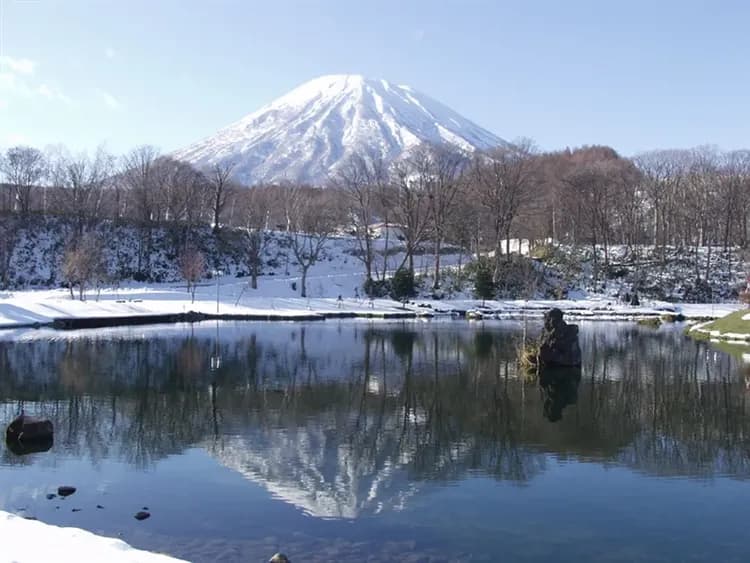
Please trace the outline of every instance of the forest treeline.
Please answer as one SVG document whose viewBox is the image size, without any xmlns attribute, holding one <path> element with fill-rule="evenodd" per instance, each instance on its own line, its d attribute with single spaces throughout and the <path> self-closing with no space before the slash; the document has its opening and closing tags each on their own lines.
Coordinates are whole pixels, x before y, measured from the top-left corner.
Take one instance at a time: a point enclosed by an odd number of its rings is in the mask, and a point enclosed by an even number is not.
<svg viewBox="0 0 750 563">
<path fill-rule="evenodd" d="M 101 221 L 133 225 L 140 233 L 139 252 L 149 254 L 153 228 L 168 226 L 177 231 L 186 271 L 197 268 L 191 241 L 196 228 L 210 225 L 218 235 L 223 228 L 242 227 L 247 235 L 247 261 L 254 280 L 260 270 L 265 233 L 272 230 L 290 233 L 290 249 L 304 274 L 318 260 L 326 239 L 337 232 L 355 236 L 366 280 L 385 279 L 386 271 L 377 271 L 376 253 L 389 252 L 389 244 L 403 250 L 403 268 L 414 269 L 414 255 L 427 249 L 436 255 L 433 283 L 438 288 L 441 274 L 440 255 L 444 245 L 458 246 L 474 253 L 487 253 L 496 279 L 500 276 L 511 239 L 520 238 L 591 247 L 595 270 L 607 265 L 611 245 L 624 245 L 634 253 L 647 244 L 665 261 L 668 248 L 748 247 L 750 203 L 750 150 L 723 152 L 711 147 L 654 151 L 626 159 L 609 147 L 595 146 L 552 152 L 539 152 L 530 140 L 520 140 L 486 152 L 464 154 L 444 146 L 421 145 L 391 164 L 353 154 L 323 188 L 290 184 L 244 187 L 233 180 L 233 165 L 217 165 L 200 171 L 147 145 L 118 157 L 101 148 L 91 154 L 72 154 L 60 147 L 45 151 L 23 146 L 9 148 L 0 158 L 0 260 L 9 261 L 15 233 L 35 216 L 64 216 L 74 226 L 67 245 L 87 255 L 98 245 L 86 236 Z M 398 239 L 376 245 L 372 224 L 397 225 Z"/>
</svg>

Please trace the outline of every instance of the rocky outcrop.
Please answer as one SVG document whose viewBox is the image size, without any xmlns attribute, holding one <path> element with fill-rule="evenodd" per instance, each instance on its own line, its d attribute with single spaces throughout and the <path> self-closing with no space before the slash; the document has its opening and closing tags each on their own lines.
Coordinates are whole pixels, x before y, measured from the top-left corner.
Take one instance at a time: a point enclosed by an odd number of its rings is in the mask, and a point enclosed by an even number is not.
<svg viewBox="0 0 750 563">
<path fill-rule="evenodd" d="M 579 367 L 582 361 L 578 337 L 578 326 L 567 324 L 563 319 L 563 312 L 559 309 L 553 308 L 544 315 L 544 327 L 540 340 L 538 359 L 539 367 Z"/>
<path fill-rule="evenodd" d="M 53 425 L 50 420 L 37 418 L 26 415 L 23 412 L 8 425 L 6 432 L 6 441 L 10 443 L 24 443 L 28 444 L 34 442 L 46 443 L 52 441 L 53 437 Z"/>
</svg>

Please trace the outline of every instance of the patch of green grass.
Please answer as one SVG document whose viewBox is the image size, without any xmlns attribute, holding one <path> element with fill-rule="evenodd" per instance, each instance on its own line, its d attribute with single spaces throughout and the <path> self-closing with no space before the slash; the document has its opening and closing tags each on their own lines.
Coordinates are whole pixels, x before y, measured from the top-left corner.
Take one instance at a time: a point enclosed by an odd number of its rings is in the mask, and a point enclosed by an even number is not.
<svg viewBox="0 0 750 563">
<path fill-rule="evenodd" d="M 738 358 L 742 358 L 743 353 L 747 353 L 750 352 L 750 347 L 746 345 L 733 343 L 724 341 L 713 341 L 708 344 L 712 347 Z"/>
<path fill-rule="evenodd" d="M 712 331 L 718 331 L 721 333 L 734 333 L 747 334 L 750 338 L 750 320 L 743 320 L 742 317 L 750 313 L 750 310 L 744 309 L 720 318 L 704 326 L 702 329 Z"/>
</svg>

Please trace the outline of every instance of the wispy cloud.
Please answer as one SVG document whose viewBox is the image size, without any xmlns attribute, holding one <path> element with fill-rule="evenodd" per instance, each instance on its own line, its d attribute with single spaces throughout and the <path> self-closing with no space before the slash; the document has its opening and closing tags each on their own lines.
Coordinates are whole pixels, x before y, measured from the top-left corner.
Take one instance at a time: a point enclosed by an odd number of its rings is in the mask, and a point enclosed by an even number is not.
<svg viewBox="0 0 750 563">
<path fill-rule="evenodd" d="M 0 111 L 1 111 L 8 108 L 8 104 L 7 100 L 0 98 Z"/>
<path fill-rule="evenodd" d="M 97 93 L 99 97 L 104 103 L 108 107 L 113 110 L 118 110 L 122 108 L 122 104 L 115 96 L 110 93 L 106 91 L 101 89 L 97 89 Z"/>
<path fill-rule="evenodd" d="M 46 82 L 40 82 L 36 72 L 38 63 L 29 59 L 12 57 L 3 54 L 0 58 L 0 95 L 3 95 L 3 101 L 4 107 L 8 107 L 14 99 L 43 98 L 50 101 L 61 102 L 67 105 L 72 105 L 73 101 L 57 87 Z"/>
<path fill-rule="evenodd" d="M 416 29 L 414 33 L 414 40 L 418 42 L 421 42 L 425 37 L 426 33 L 424 29 Z"/>
<path fill-rule="evenodd" d="M 104 52 L 106 58 L 110 59 L 114 59 L 116 57 L 117 53 L 114 48 L 110 47 L 107 47 Z"/>
<path fill-rule="evenodd" d="M 36 88 L 37 93 L 50 100 L 57 100 L 69 105 L 72 105 L 72 101 L 68 96 L 63 93 L 57 88 L 44 83 Z"/>
<path fill-rule="evenodd" d="M 0 55 L 0 72 L 7 71 L 14 73 L 28 75 L 34 74 L 37 65 L 36 62 L 25 58 L 16 58 L 5 55 Z"/>
</svg>

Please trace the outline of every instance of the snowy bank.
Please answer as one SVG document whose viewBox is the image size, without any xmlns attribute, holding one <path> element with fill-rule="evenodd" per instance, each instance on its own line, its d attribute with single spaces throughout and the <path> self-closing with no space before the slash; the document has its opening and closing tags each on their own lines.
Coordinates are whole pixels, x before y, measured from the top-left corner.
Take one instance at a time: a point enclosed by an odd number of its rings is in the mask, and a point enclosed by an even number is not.
<svg viewBox="0 0 750 563">
<path fill-rule="evenodd" d="M 69 527 L 59 527 L 32 520 L 28 520 L 0 510 L 0 562 L 29 563 L 55 562 L 60 563 L 100 562 L 115 563 L 162 563 L 182 561 L 168 556 L 135 549 L 121 540 L 100 536 L 81 529 Z"/>
<path fill-rule="evenodd" d="M 74 300 L 63 290 L 19 291 L 0 295 L 0 328 L 17 328 L 50 325 L 64 325 L 66 320 L 75 319 L 153 320 L 153 322 L 175 322 L 168 317 L 186 321 L 190 314 L 240 320 L 302 320 L 321 319 L 331 316 L 352 316 L 399 317 L 407 313 L 400 304 L 388 299 L 378 300 L 323 298 L 275 297 L 253 297 L 241 293 L 236 283 L 221 289 L 218 301 L 215 287 L 210 286 L 200 287 L 194 302 L 183 289 L 173 286 L 162 286 L 103 291 L 99 296 L 91 295 L 87 301 Z"/>
<path fill-rule="evenodd" d="M 667 315 L 681 315 L 688 319 L 711 319 L 721 317 L 742 308 L 740 304 L 676 304 L 645 300 L 641 306 L 635 307 L 602 297 L 594 297 L 577 300 L 496 300 L 483 302 L 471 299 L 436 300 L 416 299 L 405 305 L 389 299 L 369 299 L 358 297 L 317 297 L 305 298 L 289 295 L 286 284 L 268 284 L 258 290 L 250 290 L 245 282 L 233 279 L 214 285 L 207 284 L 198 288 L 194 302 L 182 286 L 166 284 L 103 290 L 100 295 L 90 294 L 87 301 L 73 300 L 66 290 L 34 290 L 0 293 L 0 328 L 11 329 L 51 325 L 60 328 L 87 328 L 133 324 L 146 324 L 200 320 L 208 318 L 222 318 L 228 320 L 311 320 L 342 317 L 390 318 L 445 316 L 469 316 L 494 319 L 540 318 L 546 310 L 558 306 L 569 318 L 596 320 L 624 320 Z"/>
</svg>

